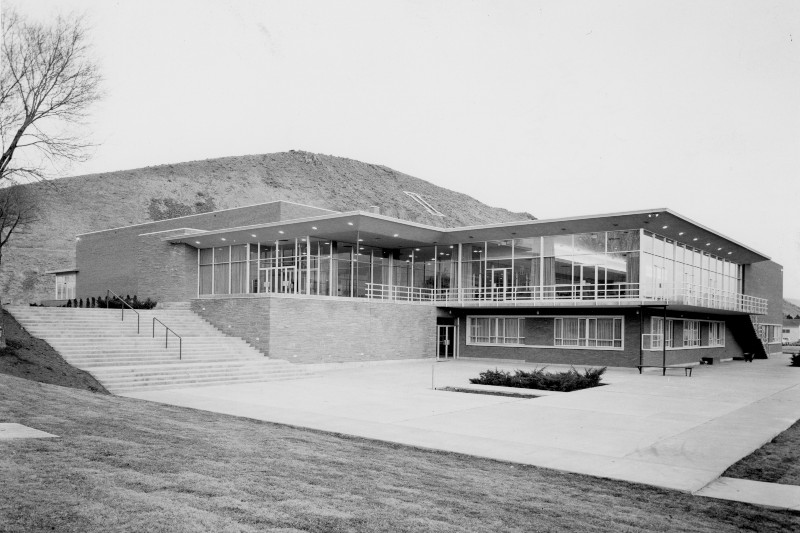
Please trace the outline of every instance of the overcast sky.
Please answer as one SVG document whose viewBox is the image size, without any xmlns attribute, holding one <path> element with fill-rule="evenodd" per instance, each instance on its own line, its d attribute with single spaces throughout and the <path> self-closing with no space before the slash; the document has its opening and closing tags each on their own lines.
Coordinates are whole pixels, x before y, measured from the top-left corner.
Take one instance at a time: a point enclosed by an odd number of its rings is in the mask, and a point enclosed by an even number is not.
<svg viewBox="0 0 800 533">
<path fill-rule="evenodd" d="M 381 164 L 477 198 L 488 204 L 548 218 L 667 207 L 758 250 L 785 266 L 785 296 L 800 298 L 800 18 L 800 1 L 594 1 L 440 1 L 72 0 L 4 0 L 25 15 L 45 19 L 74 11 L 84 13 L 91 27 L 90 36 L 105 78 L 106 97 L 89 122 L 93 142 L 100 143 L 91 161 L 71 167 L 68 176 L 217 157 L 300 149 Z"/>
</svg>

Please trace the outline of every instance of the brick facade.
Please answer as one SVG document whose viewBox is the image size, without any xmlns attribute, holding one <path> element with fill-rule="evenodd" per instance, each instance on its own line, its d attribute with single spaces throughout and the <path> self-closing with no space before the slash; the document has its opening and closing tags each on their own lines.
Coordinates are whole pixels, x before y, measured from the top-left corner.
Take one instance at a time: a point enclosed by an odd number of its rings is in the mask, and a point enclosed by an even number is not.
<svg viewBox="0 0 800 533">
<path fill-rule="evenodd" d="M 373 361 L 435 357 L 436 341 L 436 318 L 441 312 L 433 306 L 376 302 L 331 298 L 318 298 L 260 296 L 193 299 L 191 303 L 192 309 L 224 332 L 244 339 L 269 357 L 299 363 L 322 363 L 356 361 Z"/>
<path fill-rule="evenodd" d="M 461 357 L 510 359 L 543 364 L 570 364 L 633 367 L 639 364 L 641 354 L 643 365 L 662 365 L 663 351 L 641 350 L 641 335 L 651 333 L 652 317 L 663 317 L 663 313 L 652 308 L 630 308 L 614 309 L 565 309 L 561 308 L 477 310 L 459 309 L 457 313 L 461 326 L 459 330 L 459 352 Z M 669 311 L 666 318 L 676 320 L 674 334 L 675 349 L 668 349 L 666 353 L 667 364 L 676 364 L 698 362 L 703 358 L 710 358 L 717 362 L 724 359 L 742 356 L 743 350 L 739 341 L 743 333 L 737 326 L 736 317 L 695 313 Z M 623 350 L 554 347 L 554 330 L 555 316 L 611 316 L 623 318 Z M 525 320 L 523 343 L 529 346 L 501 346 L 467 345 L 467 316 L 524 316 Z M 710 347 L 682 348 L 682 320 L 702 320 L 725 321 L 725 347 Z"/>
</svg>

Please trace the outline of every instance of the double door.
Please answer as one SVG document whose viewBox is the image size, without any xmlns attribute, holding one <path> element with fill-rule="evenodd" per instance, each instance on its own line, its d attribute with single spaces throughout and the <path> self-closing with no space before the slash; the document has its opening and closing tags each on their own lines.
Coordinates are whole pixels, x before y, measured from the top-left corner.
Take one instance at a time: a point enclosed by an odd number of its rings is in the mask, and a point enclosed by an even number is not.
<svg viewBox="0 0 800 533">
<path fill-rule="evenodd" d="M 440 360 L 455 359 L 455 325 L 437 325 L 437 359 Z"/>
</svg>

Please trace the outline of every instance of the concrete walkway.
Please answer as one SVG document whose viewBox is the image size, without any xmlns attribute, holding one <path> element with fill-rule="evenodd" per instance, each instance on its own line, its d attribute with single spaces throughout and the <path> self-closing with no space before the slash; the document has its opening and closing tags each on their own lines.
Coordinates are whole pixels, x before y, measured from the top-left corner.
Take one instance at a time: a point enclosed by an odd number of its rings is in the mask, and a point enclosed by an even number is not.
<svg viewBox="0 0 800 533">
<path fill-rule="evenodd" d="M 800 418 L 800 369 L 789 368 L 786 355 L 750 364 L 736 361 L 720 365 L 696 368 L 692 378 L 681 374 L 663 377 L 659 369 L 639 375 L 635 369 L 609 369 L 605 377 L 606 386 L 570 393 L 562 393 L 527 399 L 432 390 L 432 377 L 436 387 L 468 385 L 468 380 L 487 368 L 529 368 L 533 365 L 464 360 L 439 363 L 430 360 L 322 370 L 317 377 L 293 381 L 130 393 L 125 396 L 433 449 L 438 449 L 696 493 L 718 478 L 728 466 L 760 447 Z"/>
</svg>

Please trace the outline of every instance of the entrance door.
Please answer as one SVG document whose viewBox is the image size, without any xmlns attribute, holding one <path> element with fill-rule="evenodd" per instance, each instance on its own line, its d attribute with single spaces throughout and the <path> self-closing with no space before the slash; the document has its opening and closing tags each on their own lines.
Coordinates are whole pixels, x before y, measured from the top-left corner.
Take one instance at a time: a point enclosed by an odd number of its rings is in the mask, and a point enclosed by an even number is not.
<svg viewBox="0 0 800 533">
<path fill-rule="evenodd" d="M 511 268 L 490 268 L 488 272 L 490 283 L 490 289 L 491 299 L 496 300 L 506 300 L 509 293 L 511 278 Z"/>
<path fill-rule="evenodd" d="M 438 325 L 437 328 L 438 333 L 437 338 L 438 338 L 437 347 L 437 359 L 453 359 L 455 356 L 455 326 L 451 325 Z"/>
</svg>

